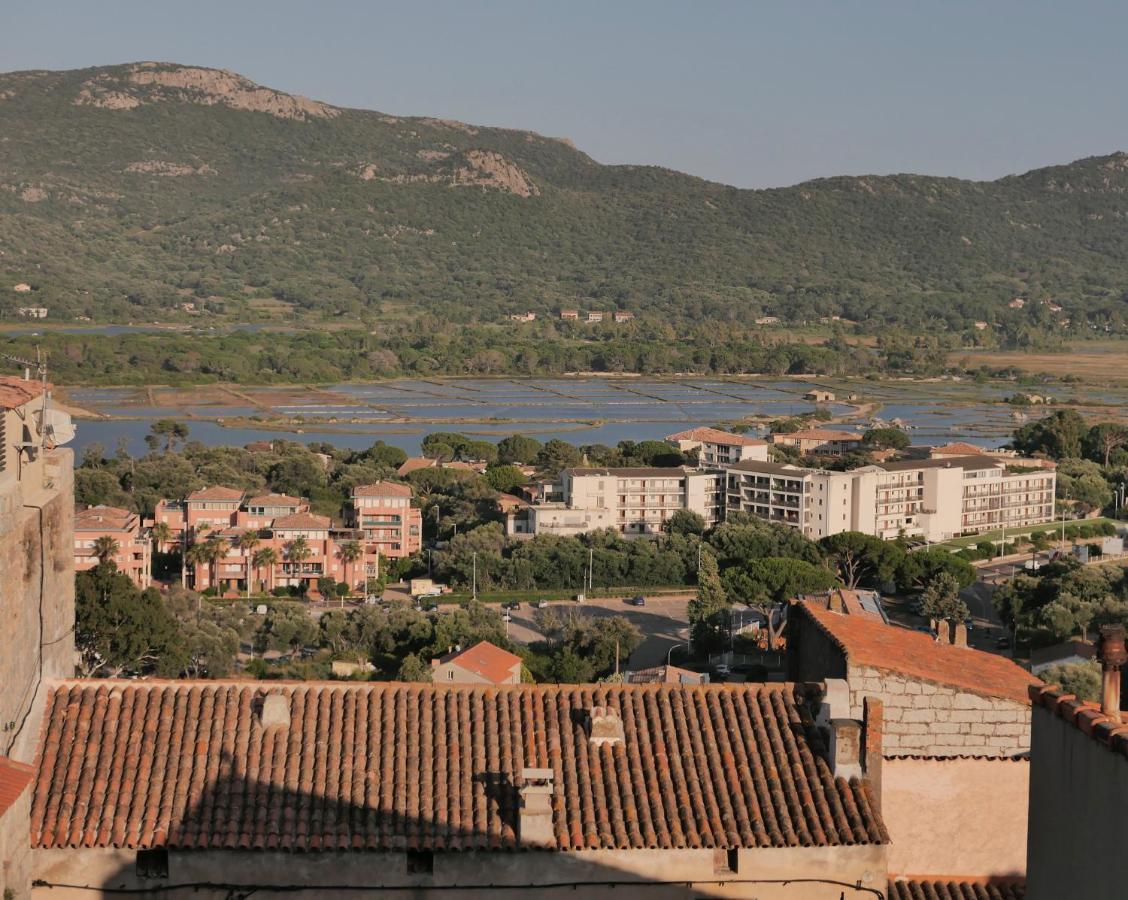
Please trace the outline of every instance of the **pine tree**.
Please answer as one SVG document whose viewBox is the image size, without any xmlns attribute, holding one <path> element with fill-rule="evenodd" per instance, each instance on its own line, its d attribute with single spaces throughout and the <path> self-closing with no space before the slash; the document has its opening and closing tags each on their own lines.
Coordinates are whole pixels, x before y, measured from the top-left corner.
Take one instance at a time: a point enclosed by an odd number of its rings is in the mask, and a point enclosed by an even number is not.
<svg viewBox="0 0 1128 900">
<path fill-rule="evenodd" d="M 711 550 L 702 546 L 698 575 L 697 596 L 689 602 L 687 611 L 690 624 L 691 639 L 698 652 L 710 652 L 723 647 L 728 626 L 728 612 L 730 604 L 721 580 L 717 560 Z"/>
</svg>

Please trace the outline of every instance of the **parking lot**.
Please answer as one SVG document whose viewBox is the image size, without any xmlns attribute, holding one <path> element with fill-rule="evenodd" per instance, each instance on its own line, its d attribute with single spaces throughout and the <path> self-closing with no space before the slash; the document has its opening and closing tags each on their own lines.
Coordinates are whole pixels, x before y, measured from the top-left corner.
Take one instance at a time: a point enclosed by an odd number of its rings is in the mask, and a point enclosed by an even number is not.
<svg viewBox="0 0 1128 900">
<path fill-rule="evenodd" d="M 624 664 L 633 669 L 640 669 L 665 663 L 669 652 L 674 646 L 688 640 L 687 604 L 692 594 L 686 593 L 672 596 L 646 597 L 645 606 L 633 606 L 621 598 L 590 599 L 581 604 L 573 601 L 554 601 L 548 605 L 570 607 L 594 618 L 604 618 L 620 614 L 638 627 L 644 636 L 643 642 Z M 523 643 L 532 643 L 545 637 L 536 628 L 534 617 L 537 610 L 532 604 L 522 603 L 520 609 L 512 612 L 509 624 L 509 634 L 513 639 Z"/>
</svg>

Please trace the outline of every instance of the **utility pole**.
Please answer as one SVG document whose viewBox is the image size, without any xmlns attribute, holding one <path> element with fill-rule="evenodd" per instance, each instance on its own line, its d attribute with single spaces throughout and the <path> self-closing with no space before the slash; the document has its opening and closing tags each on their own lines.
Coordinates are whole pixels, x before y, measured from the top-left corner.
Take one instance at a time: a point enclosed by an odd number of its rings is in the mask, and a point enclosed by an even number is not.
<svg viewBox="0 0 1128 900">
<path fill-rule="evenodd" d="M 472 599 L 476 601 L 477 595 L 476 559 L 477 555 L 476 550 L 472 555 Z"/>
<path fill-rule="evenodd" d="M 594 552 L 593 548 L 589 548 L 589 564 L 587 589 L 589 594 L 593 591 L 593 574 L 594 576 L 593 567 L 594 564 L 593 560 Z"/>
<path fill-rule="evenodd" d="M 616 638 L 615 651 L 615 677 L 618 678 L 619 674 L 619 663 L 620 645 L 620 641 Z"/>
</svg>

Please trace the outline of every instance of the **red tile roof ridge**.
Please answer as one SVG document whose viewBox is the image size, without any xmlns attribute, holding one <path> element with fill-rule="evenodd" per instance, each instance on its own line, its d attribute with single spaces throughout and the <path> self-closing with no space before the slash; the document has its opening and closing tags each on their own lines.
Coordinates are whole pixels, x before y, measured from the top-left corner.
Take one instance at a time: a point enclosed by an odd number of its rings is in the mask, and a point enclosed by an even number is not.
<svg viewBox="0 0 1128 900">
<path fill-rule="evenodd" d="M 965 760 L 982 760 L 996 762 L 1030 762 L 1029 751 L 1009 756 L 986 754 L 952 754 L 948 755 L 936 754 L 883 754 L 883 760 L 905 760 L 930 761 Z"/>
<path fill-rule="evenodd" d="M 1103 713 L 1098 703 L 1081 700 L 1074 695 L 1066 692 L 1056 684 L 1030 685 L 1029 696 L 1032 704 L 1043 707 L 1080 731 L 1115 752 L 1128 758 L 1128 723 L 1122 713 L 1120 722 Z"/>
<path fill-rule="evenodd" d="M 890 874 L 888 878 L 888 900 L 1024 900 L 1026 893 L 1026 883 L 1024 878 L 1007 876 L 978 876 L 926 875 L 910 876 Z"/>
<path fill-rule="evenodd" d="M 666 437 L 666 441 L 691 440 L 700 440 L 704 442 L 721 443 L 737 446 L 754 446 L 767 445 L 766 441 L 706 426 L 701 426 L 677 432 Z"/>
<path fill-rule="evenodd" d="M 807 601 L 793 600 L 790 608 L 802 610 L 811 620 L 843 653 L 849 662 L 885 671 L 890 671 L 986 697 L 1011 700 L 1025 705 L 1030 702 L 1029 687 L 1043 683 L 1039 679 L 1007 658 L 968 647 L 940 644 L 932 636 L 883 622 L 870 616 L 844 615 Z"/>
<path fill-rule="evenodd" d="M 44 392 L 44 385 L 42 381 L 36 380 L 26 380 L 19 376 L 0 375 L 0 410 L 14 409 L 24 405 L 41 396 Z M 47 393 L 52 389 L 49 383 L 46 387 Z"/>
</svg>

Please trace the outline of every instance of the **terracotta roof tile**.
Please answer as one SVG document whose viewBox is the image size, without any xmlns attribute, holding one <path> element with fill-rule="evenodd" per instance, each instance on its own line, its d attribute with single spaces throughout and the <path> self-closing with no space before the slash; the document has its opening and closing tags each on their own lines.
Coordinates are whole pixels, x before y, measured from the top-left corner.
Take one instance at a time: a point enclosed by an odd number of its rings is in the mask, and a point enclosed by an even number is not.
<svg viewBox="0 0 1128 900">
<path fill-rule="evenodd" d="M 1025 882 L 1020 880 L 978 879 L 966 880 L 922 879 L 900 879 L 889 882 L 889 900 L 1025 900 Z"/>
<path fill-rule="evenodd" d="M 400 684 L 81 681 L 56 684 L 48 701 L 31 815 L 31 846 L 38 848 L 85 847 L 276 848 L 293 851 L 368 849 L 517 849 L 518 794 L 523 766 L 552 768 L 554 775 L 553 826 L 556 849 L 768 847 L 886 843 L 889 839 L 864 781 L 837 779 L 808 743 L 792 685 L 519 685 L 500 687 Z M 593 747 L 585 726 L 593 706 L 619 712 L 625 740 Z M 281 695 L 289 709 L 289 724 L 264 729 L 259 715 L 266 693 Z"/>
<path fill-rule="evenodd" d="M 0 409 L 15 409 L 41 396 L 44 392 L 44 386 L 41 381 L 25 380 L 16 376 L 0 375 Z"/>
<path fill-rule="evenodd" d="M 243 490 L 220 486 L 212 486 L 190 493 L 186 499 L 189 501 L 241 501 L 245 494 Z"/>
<path fill-rule="evenodd" d="M 986 450 L 978 446 L 965 442 L 954 442 L 931 448 L 930 453 L 933 455 L 939 454 L 961 456 L 988 455 Z"/>
<path fill-rule="evenodd" d="M 1039 679 L 1007 658 L 971 648 L 938 643 L 929 635 L 885 623 L 871 616 L 845 615 L 832 612 L 814 603 L 792 602 L 791 611 L 803 613 L 836 643 L 851 663 L 896 672 L 984 696 L 1009 699 L 1022 703 L 1029 703 L 1028 687 L 1041 683 Z"/>
<path fill-rule="evenodd" d="M 299 507 L 305 505 L 305 501 L 300 498 L 278 493 L 271 492 L 251 498 L 246 501 L 246 506 L 288 506 Z"/>
<path fill-rule="evenodd" d="M 271 526 L 272 530 L 287 529 L 328 529 L 333 521 L 328 517 L 305 512 L 300 512 L 274 519 Z"/>
<path fill-rule="evenodd" d="M 1128 757 L 1128 721 L 1118 722 L 1102 713 L 1098 703 L 1078 700 L 1074 695 L 1066 693 L 1056 685 L 1036 684 L 1029 687 L 1029 696 L 1033 704 L 1044 707 L 1083 733 L 1106 746 L 1112 751 Z"/>
<path fill-rule="evenodd" d="M 468 648 L 447 654 L 440 658 L 439 663 L 456 663 L 459 667 L 476 674 L 495 684 L 504 684 L 512 675 L 513 668 L 522 664 L 521 658 L 498 647 L 490 642 L 483 640 Z"/>
<path fill-rule="evenodd" d="M 403 476 L 411 472 L 423 469 L 436 467 L 438 464 L 437 460 L 425 457 L 409 457 L 397 468 L 397 474 Z"/>
<path fill-rule="evenodd" d="M 405 497 L 409 498 L 413 496 L 413 491 L 410 485 L 386 481 L 354 486 L 351 494 L 356 497 Z"/>
<path fill-rule="evenodd" d="M 76 512 L 74 520 L 74 531 L 125 531 L 130 530 L 132 520 L 136 519 L 136 514 L 124 509 L 105 506 L 95 506 Z"/>
<path fill-rule="evenodd" d="M 752 438 L 710 427 L 697 427 L 666 436 L 666 441 L 696 441 L 739 446 L 766 446 L 767 442 L 760 439 Z"/>
<path fill-rule="evenodd" d="M 681 684 L 698 684 L 707 683 L 703 674 L 671 665 L 662 665 L 654 667 L 635 670 L 628 673 L 627 681 L 632 684 L 656 683 Z"/>
<path fill-rule="evenodd" d="M 18 762 L 7 757 L 0 756 L 0 817 L 4 814 L 18 799 L 26 788 L 34 779 L 36 771 L 33 766 Z"/>
<path fill-rule="evenodd" d="M 777 433 L 772 435 L 772 439 L 797 439 L 831 441 L 855 441 L 860 443 L 863 438 L 859 435 L 849 431 L 826 429 L 810 429 L 792 432 Z"/>
</svg>

